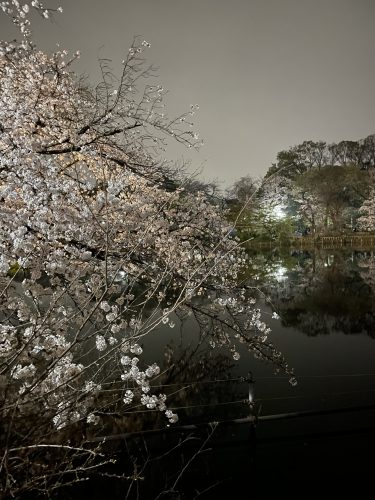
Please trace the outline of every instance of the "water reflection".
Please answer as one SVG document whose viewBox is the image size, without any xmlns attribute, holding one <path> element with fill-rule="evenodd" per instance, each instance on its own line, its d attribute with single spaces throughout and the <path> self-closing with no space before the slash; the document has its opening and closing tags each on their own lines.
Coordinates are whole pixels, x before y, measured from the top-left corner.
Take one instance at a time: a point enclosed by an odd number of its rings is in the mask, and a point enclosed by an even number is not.
<svg viewBox="0 0 375 500">
<path fill-rule="evenodd" d="M 251 370 L 255 378 L 255 402 L 262 400 L 263 412 L 288 411 L 322 404 L 321 388 L 332 394 L 342 392 L 343 382 L 337 375 L 356 375 L 355 385 L 345 379 L 349 391 L 368 390 L 367 378 L 360 387 L 357 373 L 372 372 L 371 352 L 368 344 L 375 335 L 375 291 L 374 283 L 375 257 L 371 252 L 331 251 L 325 252 L 294 251 L 283 254 L 265 254 L 251 255 L 247 275 L 242 278 L 251 286 L 256 286 L 261 294 L 268 298 L 263 311 L 272 330 L 270 339 L 296 371 L 298 386 L 293 388 L 282 373 L 274 377 L 275 365 L 271 363 L 267 365 L 256 360 L 246 344 L 238 343 L 239 361 L 235 361 L 228 350 L 212 349 L 213 335 L 199 323 L 199 316 L 173 317 L 175 328 L 163 325 L 144 341 L 145 353 L 150 353 L 150 359 L 145 358 L 145 363 L 157 360 L 162 369 L 160 376 L 153 383 L 152 392 L 165 392 L 168 396 L 168 406 L 178 412 L 182 424 L 194 422 L 238 418 L 248 414 L 249 409 L 246 403 L 248 384 L 241 382 Z M 153 428 L 164 425 L 157 412 L 144 412 L 143 408 L 133 407 L 121 419 L 116 418 L 116 429 L 111 428 L 114 420 L 108 419 L 100 433 L 129 432 L 143 428 Z M 115 402 L 104 400 L 103 405 L 107 414 L 119 412 Z M 272 310 L 279 312 L 280 320 L 270 320 Z M 239 382 L 225 383 L 233 379 Z M 224 381 L 219 383 L 211 383 L 218 380 Z M 306 335 L 294 335 L 301 332 Z"/>
<path fill-rule="evenodd" d="M 258 286 L 269 298 L 273 308 L 278 312 L 284 327 L 293 327 L 310 336 L 340 332 L 347 334 L 359 334 L 364 333 L 375 339 L 375 257 L 373 252 L 344 251 L 338 250 L 328 252 L 315 250 L 316 251 L 293 251 L 286 255 L 272 254 L 252 255 L 251 259 L 255 262 L 254 267 L 263 269 L 263 273 L 257 280 Z"/>
<path fill-rule="evenodd" d="M 335 430 L 348 428 L 357 432 L 367 425 L 362 413 L 355 413 L 359 406 L 372 403 L 374 399 L 373 346 L 371 320 L 374 316 L 373 255 L 368 253 L 331 251 L 327 253 L 300 252 L 250 256 L 248 274 L 242 278 L 269 297 L 272 304 L 265 304 L 265 313 L 277 309 L 282 320 L 269 320 L 272 331 L 271 339 L 296 369 L 298 385 L 292 388 L 285 376 L 274 377 L 273 366 L 255 360 L 245 344 L 239 345 L 240 359 L 237 363 L 229 353 L 211 348 L 206 328 L 200 328 L 199 316 L 173 317 L 175 328 L 163 325 L 147 338 L 150 361 L 157 359 L 162 369 L 160 376 L 153 381 L 153 391 L 167 392 L 169 405 L 178 412 L 181 425 L 201 422 L 226 420 L 247 415 L 252 409 L 245 403 L 249 385 L 240 379 L 252 369 L 255 379 L 254 412 L 261 417 L 275 414 L 306 411 L 333 411 L 345 407 L 352 407 L 354 413 L 329 416 L 328 426 Z M 263 488 L 271 472 L 280 471 L 288 477 L 287 462 L 296 443 L 280 451 L 277 445 L 283 437 L 302 433 L 306 458 L 298 451 L 299 474 L 304 473 L 309 479 L 311 466 L 330 471 L 332 464 L 324 460 L 328 448 L 320 441 L 315 446 L 314 460 L 310 457 L 311 441 L 304 433 L 313 432 L 320 436 L 327 431 L 327 420 L 306 424 L 306 419 L 296 419 L 273 427 L 265 421 L 259 421 L 255 436 L 249 437 L 249 426 L 218 426 L 212 436 L 210 427 L 201 432 L 194 429 L 174 435 L 173 426 L 167 429 L 159 413 L 133 406 L 127 414 L 120 411 L 121 390 L 117 393 L 102 393 L 101 408 L 106 415 L 97 431 L 86 438 L 115 435 L 115 439 L 107 441 L 112 453 L 116 446 L 118 464 L 108 472 L 118 474 L 117 466 L 128 479 L 134 472 L 132 459 L 146 465 L 142 472 L 143 481 L 133 481 L 139 490 L 131 489 L 128 498 L 157 498 L 157 492 L 168 490 L 182 471 L 186 470 L 179 485 L 186 498 L 198 497 L 197 491 L 209 490 L 217 499 L 227 483 L 234 490 L 239 483 L 260 478 Z M 122 442 L 122 433 L 164 427 L 161 434 L 136 435 Z M 329 335 L 334 332 L 363 333 L 368 335 Z M 332 463 L 338 463 L 339 457 L 333 454 Z"/>
<path fill-rule="evenodd" d="M 160 375 L 154 379 L 151 385 L 151 392 L 157 394 L 161 392 L 167 395 L 168 407 L 179 414 L 179 425 L 225 420 L 248 416 L 251 410 L 248 398 L 249 384 L 245 378 L 231 373 L 234 366 L 233 359 L 224 352 L 220 353 L 209 348 L 203 350 L 197 349 L 197 345 L 183 348 L 172 343 L 164 347 L 164 364 L 161 358 L 160 363 L 163 368 Z M 110 383 L 102 390 L 97 400 L 97 412 L 101 417 L 101 424 L 95 428 L 87 428 L 83 425 L 86 431 L 91 433 L 89 437 L 118 435 L 156 429 L 165 429 L 166 423 L 160 411 L 156 410 L 148 410 L 138 404 L 129 406 L 125 412 L 122 408 L 122 400 L 124 396 L 125 390 L 120 384 Z"/>
</svg>

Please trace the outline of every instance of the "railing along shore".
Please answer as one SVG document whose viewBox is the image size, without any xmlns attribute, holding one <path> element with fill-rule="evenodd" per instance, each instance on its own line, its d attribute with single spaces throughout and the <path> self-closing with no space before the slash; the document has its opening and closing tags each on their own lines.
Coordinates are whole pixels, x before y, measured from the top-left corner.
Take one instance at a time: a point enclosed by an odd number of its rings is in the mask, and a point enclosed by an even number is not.
<svg viewBox="0 0 375 500">
<path fill-rule="evenodd" d="M 288 239 L 267 241 L 250 240 L 245 243 L 246 247 L 271 249 L 277 247 L 286 247 L 307 249 L 312 248 L 333 249 L 346 247 L 360 250 L 363 249 L 371 249 L 375 248 L 375 234 L 346 234 L 342 235 L 318 235 L 294 236 Z"/>
</svg>

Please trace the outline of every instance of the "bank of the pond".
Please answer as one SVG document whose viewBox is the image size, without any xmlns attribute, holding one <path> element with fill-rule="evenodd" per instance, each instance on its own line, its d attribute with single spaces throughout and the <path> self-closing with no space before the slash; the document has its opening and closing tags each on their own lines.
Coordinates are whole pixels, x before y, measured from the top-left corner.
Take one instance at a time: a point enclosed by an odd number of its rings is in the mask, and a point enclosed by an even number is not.
<svg viewBox="0 0 375 500">
<path fill-rule="evenodd" d="M 375 234 L 365 233 L 349 233 L 345 234 L 321 234 L 301 236 L 294 236 L 280 240 L 270 240 L 264 241 L 256 239 L 248 240 L 243 243 L 246 248 L 252 248 L 260 250 L 264 249 L 283 248 L 289 248 L 312 249 L 316 248 L 329 249 L 351 248 L 358 250 L 375 249 Z"/>
</svg>

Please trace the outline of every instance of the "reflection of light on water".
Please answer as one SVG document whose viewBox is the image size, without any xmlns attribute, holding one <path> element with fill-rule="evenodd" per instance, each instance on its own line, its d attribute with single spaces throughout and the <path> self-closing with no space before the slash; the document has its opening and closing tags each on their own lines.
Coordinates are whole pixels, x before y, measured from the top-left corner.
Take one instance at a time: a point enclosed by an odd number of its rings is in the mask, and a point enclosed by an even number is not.
<svg viewBox="0 0 375 500">
<path fill-rule="evenodd" d="M 326 259 L 326 262 L 324 262 L 324 267 L 331 267 L 331 266 L 334 262 L 334 260 L 335 256 L 333 255 L 328 255 Z"/>
<path fill-rule="evenodd" d="M 249 387 L 249 393 L 248 400 L 250 404 L 253 403 L 254 399 L 254 391 L 253 384 L 250 384 Z"/>
<path fill-rule="evenodd" d="M 277 280 L 278 281 L 283 281 L 287 279 L 287 275 L 286 277 L 287 272 L 287 268 L 284 267 L 280 265 L 280 266 L 277 267 L 272 271 L 271 276 Z"/>
</svg>

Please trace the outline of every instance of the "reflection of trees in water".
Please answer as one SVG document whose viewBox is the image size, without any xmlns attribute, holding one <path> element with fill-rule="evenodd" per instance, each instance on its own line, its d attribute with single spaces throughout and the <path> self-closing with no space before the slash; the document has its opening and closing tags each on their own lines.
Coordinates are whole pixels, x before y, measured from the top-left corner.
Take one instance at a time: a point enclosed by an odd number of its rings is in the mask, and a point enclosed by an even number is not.
<svg viewBox="0 0 375 500">
<path fill-rule="evenodd" d="M 358 266 L 360 270 L 360 276 L 369 287 L 373 290 L 375 290 L 375 256 L 373 251 L 369 253 L 364 253 L 358 260 Z"/>
<path fill-rule="evenodd" d="M 308 335 L 328 334 L 334 331 L 339 331 L 349 335 L 363 332 L 374 338 L 375 316 L 374 294 L 375 286 L 375 261 L 373 255 L 365 252 L 339 251 L 333 251 L 329 253 L 321 251 L 305 252 L 294 252 L 295 266 L 290 268 L 284 281 L 276 280 L 266 290 L 272 303 L 280 315 L 285 326 L 295 327 Z M 281 260 L 279 265 L 283 265 Z"/>
</svg>

